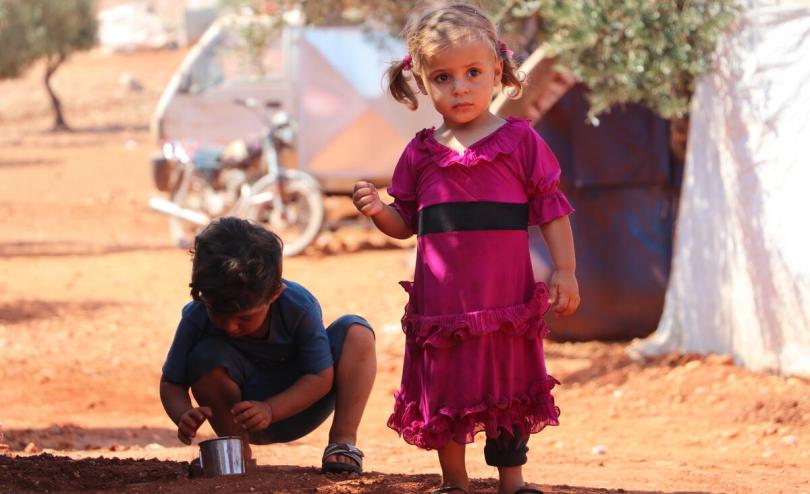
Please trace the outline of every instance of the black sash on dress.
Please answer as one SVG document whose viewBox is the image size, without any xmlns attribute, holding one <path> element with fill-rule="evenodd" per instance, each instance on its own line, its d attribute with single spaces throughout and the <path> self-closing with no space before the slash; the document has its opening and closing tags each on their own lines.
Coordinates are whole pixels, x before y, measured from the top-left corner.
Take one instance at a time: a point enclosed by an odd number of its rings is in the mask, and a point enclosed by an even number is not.
<svg viewBox="0 0 810 494">
<path fill-rule="evenodd" d="M 426 207 L 419 212 L 418 235 L 456 231 L 483 230 L 528 230 L 529 207 L 527 203 L 509 203 L 481 201 L 473 202 L 453 202 L 438 204 Z"/>
</svg>

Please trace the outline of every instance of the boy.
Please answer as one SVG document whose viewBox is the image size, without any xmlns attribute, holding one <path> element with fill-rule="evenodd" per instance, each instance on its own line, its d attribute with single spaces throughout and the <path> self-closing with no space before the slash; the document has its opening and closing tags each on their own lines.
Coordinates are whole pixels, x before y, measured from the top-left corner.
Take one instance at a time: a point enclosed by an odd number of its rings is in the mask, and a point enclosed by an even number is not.
<svg viewBox="0 0 810 494">
<path fill-rule="evenodd" d="M 363 453 L 356 447 L 357 430 L 376 375 L 376 362 L 373 330 L 363 318 L 351 315 L 341 317 L 324 330 L 320 307 L 316 299 L 301 285 L 281 278 L 282 241 L 274 234 L 241 218 L 227 217 L 213 221 L 195 239 L 190 287 L 193 300 L 183 308 L 181 319 L 164 365 L 160 385 L 161 401 L 168 415 L 178 425 L 178 439 L 189 445 L 202 424 L 207 419 L 218 436 L 242 435 L 246 459 L 251 457 L 249 443 L 264 444 L 293 441 L 309 433 L 335 412 L 322 462 L 322 472 L 362 472 Z M 189 387 L 199 406 L 193 407 L 188 392 Z"/>
</svg>

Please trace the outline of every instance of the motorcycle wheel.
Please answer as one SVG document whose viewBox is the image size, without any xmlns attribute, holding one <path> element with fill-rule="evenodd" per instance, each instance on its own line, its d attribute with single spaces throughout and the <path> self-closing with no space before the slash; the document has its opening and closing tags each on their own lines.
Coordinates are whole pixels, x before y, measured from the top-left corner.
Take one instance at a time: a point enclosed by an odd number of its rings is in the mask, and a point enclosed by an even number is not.
<svg viewBox="0 0 810 494">
<path fill-rule="evenodd" d="M 324 210 L 323 199 L 319 184 L 314 178 L 307 174 L 298 170 L 282 170 L 283 192 L 282 197 L 283 211 L 277 212 L 273 211 L 271 202 L 258 204 L 252 208 L 249 214 L 250 218 L 277 234 L 284 242 L 283 256 L 294 256 L 300 254 L 307 246 L 313 242 L 320 232 L 324 221 Z"/>
<path fill-rule="evenodd" d="M 191 182 L 187 191 L 183 192 L 176 189 L 171 192 L 170 196 L 170 200 L 181 207 L 197 211 L 207 211 L 206 198 L 210 197 L 215 194 L 204 178 L 195 173 L 191 178 Z M 193 247 L 195 236 L 205 227 L 182 219 L 171 216 L 169 216 L 169 230 L 170 236 L 175 245 L 184 249 L 189 249 Z"/>
</svg>

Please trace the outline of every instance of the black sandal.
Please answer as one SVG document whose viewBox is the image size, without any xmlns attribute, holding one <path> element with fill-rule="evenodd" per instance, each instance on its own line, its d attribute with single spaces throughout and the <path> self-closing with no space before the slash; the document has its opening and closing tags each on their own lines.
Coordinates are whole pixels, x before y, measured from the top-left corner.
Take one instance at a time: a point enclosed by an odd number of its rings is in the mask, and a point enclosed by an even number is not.
<svg viewBox="0 0 810 494">
<path fill-rule="evenodd" d="M 541 490 L 529 487 L 522 487 L 515 491 L 513 494 L 545 494 Z"/>
<path fill-rule="evenodd" d="M 322 458 L 322 473 L 362 473 L 362 466 L 364 454 L 360 449 L 353 445 L 344 443 L 330 443 L 325 449 Z M 342 456 L 351 460 L 354 463 L 348 463 L 333 461 L 326 461 L 326 458 L 333 455 Z"/>
</svg>

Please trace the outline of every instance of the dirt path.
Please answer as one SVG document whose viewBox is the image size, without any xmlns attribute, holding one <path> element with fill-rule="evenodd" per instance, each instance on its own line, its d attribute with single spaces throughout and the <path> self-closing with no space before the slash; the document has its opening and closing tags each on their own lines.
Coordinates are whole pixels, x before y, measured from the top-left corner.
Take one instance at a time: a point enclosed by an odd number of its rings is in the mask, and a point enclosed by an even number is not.
<svg viewBox="0 0 810 494">
<path fill-rule="evenodd" d="M 188 255 L 168 245 L 165 219 L 146 209 L 152 190 L 146 159 L 153 148 L 146 126 L 160 90 L 183 55 L 179 51 L 110 56 L 95 52 L 74 57 L 56 76 L 55 87 L 65 99 L 66 116 L 78 131 L 57 136 L 44 132 L 50 121 L 38 67 L 23 80 L 0 82 L 0 384 L 0 420 L 10 452 L 0 456 L 0 493 L 92 491 L 194 493 L 222 492 L 421 493 L 438 482 L 435 454 L 410 448 L 385 426 L 400 375 L 403 339 L 398 323 L 406 297 L 396 282 L 409 276 L 409 250 L 402 249 L 343 250 L 329 255 L 317 249 L 285 263 L 285 275 L 308 286 L 321 301 L 327 321 L 349 311 L 366 315 L 378 331 L 379 376 L 360 433 L 368 474 L 358 478 L 327 478 L 315 472 L 326 437 L 326 426 L 304 440 L 288 445 L 256 448 L 260 470 L 238 480 L 187 480 L 182 463 L 193 457 L 196 449 L 180 445 L 157 397 L 159 371 L 182 305 L 187 301 Z M 622 344 L 548 344 L 549 370 L 564 383 L 556 394 L 563 424 L 532 437 L 528 475 L 552 493 L 810 493 L 810 382 L 747 372 L 720 358 L 668 357 L 644 366 L 628 361 Z M 483 442 L 472 444 L 467 457 L 477 493 L 495 493 L 494 469 L 483 464 Z M 117 83 L 125 71 L 142 81 L 145 91 L 131 93 Z M 355 247 L 367 232 L 351 230 L 337 234 L 337 241 Z"/>
</svg>

